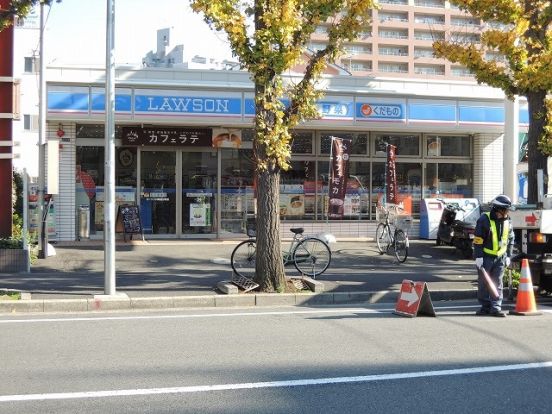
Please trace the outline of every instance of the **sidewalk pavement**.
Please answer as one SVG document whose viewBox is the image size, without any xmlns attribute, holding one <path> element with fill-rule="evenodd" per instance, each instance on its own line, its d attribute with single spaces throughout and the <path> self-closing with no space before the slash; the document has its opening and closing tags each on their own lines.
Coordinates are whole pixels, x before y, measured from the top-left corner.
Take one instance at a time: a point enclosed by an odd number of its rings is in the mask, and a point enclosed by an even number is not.
<svg viewBox="0 0 552 414">
<path fill-rule="evenodd" d="M 0 289 L 13 289 L 30 293 L 30 299 L 17 301 L 0 301 L 0 313 L 146 309 L 161 309 L 191 307 L 202 307 L 357 304 L 382 302 L 395 303 L 403 279 L 426 281 L 433 301 L 464 299 L 473 299 L 476 305 L 477 275 L 472 261 L 463 259 L 449 246 L 435 246 L 435 241 L 411 240 L 409 256 L 405 263 L 399 264 L 392 255 L 379 255 L 374 241 L 355 239 L 331 243 L 332 261 L 330 268 L 316 280 L 324 284 L 322 293 L 271 294 L 253 293 L 224 294 L 217 289 L 217 282 L 231 279 L 230 254 L 239 241 L 199 240 L 173 241 L 118 241 L 116 248 L 116 295 L 104 296 L 104 260 L 103 241 L 60 243 L 55 245 L 56 255 L 37 260 L 33 265 L 30 273 L 0 274 Z M 290 276 L 299 275 L 292 266 L 286 270 Z"/>
</svg>

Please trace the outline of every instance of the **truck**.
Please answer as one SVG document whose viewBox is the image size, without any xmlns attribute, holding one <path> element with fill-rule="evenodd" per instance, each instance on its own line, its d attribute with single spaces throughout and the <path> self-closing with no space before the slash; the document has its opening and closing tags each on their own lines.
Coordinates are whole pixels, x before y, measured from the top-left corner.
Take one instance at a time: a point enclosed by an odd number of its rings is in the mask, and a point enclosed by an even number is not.
<svg viewBox="0 0 552 414">
<path fill-rule="evenodd" d="M 545 197 L 541 208 L 534 205 L 518 205 L 515 210 L 509 213 L 514 231 L 515 235 L 515 258 L 519 259 L 528 258 L 532 282 L 537 288 L 537 294 L 544 296 L 552 294 L 552 195 L 549 197 Z"/>
</svg>

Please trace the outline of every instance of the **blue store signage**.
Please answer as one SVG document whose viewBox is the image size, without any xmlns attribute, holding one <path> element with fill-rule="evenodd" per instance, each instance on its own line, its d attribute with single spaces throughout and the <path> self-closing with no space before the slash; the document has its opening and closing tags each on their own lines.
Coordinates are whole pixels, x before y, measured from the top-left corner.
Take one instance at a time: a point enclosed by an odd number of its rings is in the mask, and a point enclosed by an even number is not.
<svg viewBox="0 0 552 414">
<path fill-rule="evenodd" d="M 405 113 L 403 105 L 399 104 L 368 103 L 357 102 L 356 107 L 356 115 L 358 120 L 364 120 L 368 121 L 373 120 L 399 120 L 397 121 L 405 120 Z"/>
<path fill-rule="evenodd" d="M 140 113 L 151 113 L 164 114 L 173 113 L 181 115 L 186 114 L 216 116 L 241 116 L 241 98 L 210 97 L 194 96 L 168 96 L 146 95 L 137 95 L 135 98 L 135 112 Z"/>
</svg>

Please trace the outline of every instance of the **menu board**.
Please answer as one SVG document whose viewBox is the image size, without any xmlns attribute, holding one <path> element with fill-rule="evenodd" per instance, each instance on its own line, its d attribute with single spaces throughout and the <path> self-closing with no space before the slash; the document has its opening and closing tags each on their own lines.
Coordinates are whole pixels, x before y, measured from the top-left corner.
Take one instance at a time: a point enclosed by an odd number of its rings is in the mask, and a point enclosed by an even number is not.
<svg viewBox="0 0 552 414">
<path fill-rule="evenodd" d="M 117 230 L 124 233 L 124 238 L 126 242 L 126 235 L 129 234 L 131 235 L 131 240 L 133 234 L 142 234 L 142 228 L 140 216 L 139 211 L 139 207 L 136 205 L 125 204 L 118 207 L 117 222 Z"/>
</svg>

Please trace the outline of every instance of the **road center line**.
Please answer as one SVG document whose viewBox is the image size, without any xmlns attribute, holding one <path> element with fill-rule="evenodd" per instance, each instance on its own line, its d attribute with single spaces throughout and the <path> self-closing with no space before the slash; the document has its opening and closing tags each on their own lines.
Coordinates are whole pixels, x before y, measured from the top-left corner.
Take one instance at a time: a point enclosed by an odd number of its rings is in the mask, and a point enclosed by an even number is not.
<svg viewBox="0 0 552 414">
<path fill-rule="evenodd" d="M 374 375 L 345 377 L 341 377 L 263 382 L 191 386 L 143 389 L 111 390 L 79 392 L 8 395 L 0 396 L 0 402 L 33 401 L 79 399 L 153 395 L 158 394 L 177 394 L 235 390 L 290 387 L 370 382 L 433 377 L 477 374 L 484 373 L 548 368 L 552 367 L 552 361 L 510 365 L 503 365 L 457 369 Z"/>
<path fill-rule="evenodd" d="M 0 320 L 0 324 L 25 323 L 65 322 L 96 321 L 138 320 L 161 319 L 176 319 L 199 318 L 227 317 L 242 316 L 269 316 L 299 314 L 324 314 L 331 313 L 335 314 L 370 313 L 374 314 L 383 313 L 391 313 L 395 308 L 370 309 L 362 308 L 345 308 L 343 309 L 313 309 L 301 310 L 279 311 L 257 312 L 245 312 L 201 314 L 157 315 L 138 315 L 116 316 L 91 316 L 93 317 L 53 318 L 21 319 L 12 319 Z M 435 307 L 436 310 L 444 310 L 480 307 L 473 305 L 466 306 L 455 306 Z"/>
</svg>

